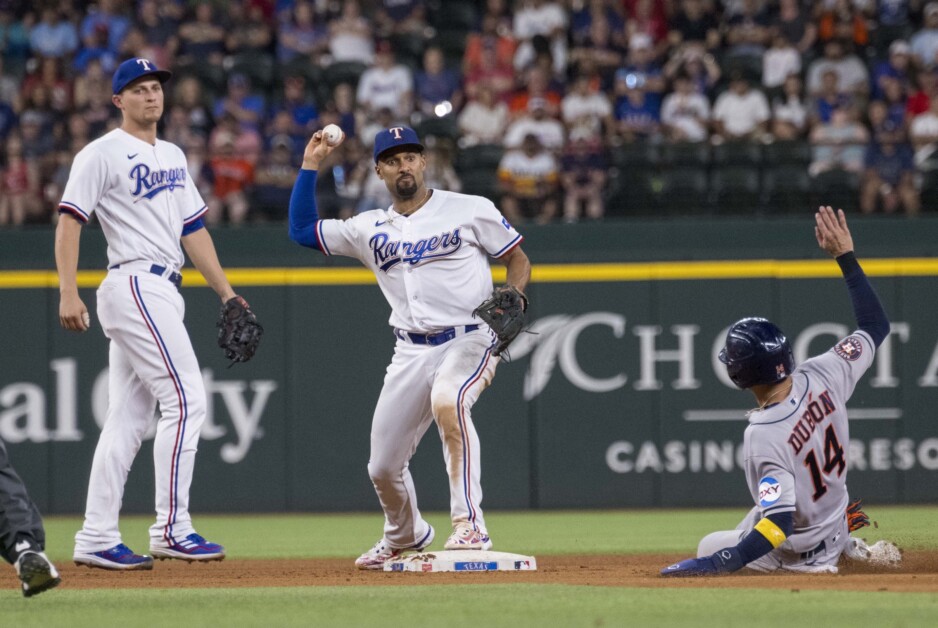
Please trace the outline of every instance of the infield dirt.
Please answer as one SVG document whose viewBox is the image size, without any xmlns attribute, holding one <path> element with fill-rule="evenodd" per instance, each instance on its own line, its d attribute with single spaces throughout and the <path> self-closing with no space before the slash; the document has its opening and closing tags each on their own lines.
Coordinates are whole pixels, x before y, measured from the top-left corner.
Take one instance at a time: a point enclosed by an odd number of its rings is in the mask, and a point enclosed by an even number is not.
<svg viewBox="0 0 938 628">
<path fill-rule="evenodd" d="M 904 552 L 902 567 L 898 569 L 876 569 L 851 563 L 843 564 L 838 575 L 805 575 L 795 574 L 769 575 L 742 573 L 710 578 L 668 579 L 657 576 L 660 568 L 685 556 L 653 554 L 598 556 L 588 555 L 537 556 L 539 570 L 535 572 L 397 573 L 358 571 L 353 564 L 354 557 L 338 559 L 290 559 L 262 560 L 234 559 L 204 564 L 192 564 L 176 561 L 158 561 L 152 571 L 136 572 L 115 572 L 76 566 L 70 562 L 57 565 L 63 579 L 61 588 L 76 589 L 149 588 L 227 588 L 250 587 L 432 585 L 445 584 L 498 584 L 515 583 L 581 585 L 619 587 L 694 587 L 739 588 L 914 592 L 938 592 L 938 552 Z M 19 585 L 13 569 L 0 570 L 0 588 L 15 588 Z"/>
</svg>

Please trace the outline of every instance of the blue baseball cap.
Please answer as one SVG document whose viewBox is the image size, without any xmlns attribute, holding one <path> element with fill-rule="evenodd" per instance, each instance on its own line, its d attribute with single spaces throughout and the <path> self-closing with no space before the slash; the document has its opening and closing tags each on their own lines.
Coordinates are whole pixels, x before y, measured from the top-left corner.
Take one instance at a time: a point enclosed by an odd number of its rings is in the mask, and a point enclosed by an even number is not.
<svg viewBox="0 0 938 628">
<path fill-rule="evenodd" d="M 415 131 L 409 127 L 395 126 L 378 132 L 375 137 L 374 146 L 374 159 L 377 164 L 382 154 L 391 149 L 404 148 L 408 148 L 416 152 L 424 152 L 424 147 Z"/>
<path fill-rule="evenodd" d="M 172 77 L 172 72 L 158 69 L 155 63 L 145 58 L 132 58 L 121 63 L 114 75 L 112 81 L 112 94 L 118 94 L 132 82 L 144 76 L 152 75 L 163 84 Z"/>
</svg>

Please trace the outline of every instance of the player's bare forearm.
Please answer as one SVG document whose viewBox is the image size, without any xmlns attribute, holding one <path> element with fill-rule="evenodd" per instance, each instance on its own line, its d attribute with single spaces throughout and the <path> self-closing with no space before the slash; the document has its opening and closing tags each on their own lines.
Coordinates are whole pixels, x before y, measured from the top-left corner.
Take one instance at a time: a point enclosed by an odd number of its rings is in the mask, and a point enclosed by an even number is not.
<svg viewBox="0 0 938 628">
<path fill-rule="evenodd" d="M 219 261 L 212 239 L 207 230 L 203 228 L 182 237 L 181 241 L 191 261 L 203 276 L 208 284 L 218 295 L 223 303 L 235 296 L 235 292 L 228 281 Z"/>
<path fill-rule="evenodd" d="M 854 250 L 852 237 L 848 228 L 844 212 L 841 208 L 836 212 L 829 206 L 821 206 L 815 216 L 816 222 L 815 233 L 819 246 L 833 257 L 836 258 L 843 254 Z"/>
<path fill-rule="evenodd" d="M 500 260 L 507 268 L 506 284 L 513 286 L 521 292 L 525 293 L 526 287 L 530 280 L 531 272 L 531 265 L 527 256 L 523 251 L 519 245 Z"/>
<path fill-rule="evenodd" d="M 77 284 L 77 270 L 80 238 L 82 225 L 76 220 L 66 215 L 61 215 L 56 229 L 54 250 L 59 279 L 60 295 L 59 317 L 62 327 L 71 331 L 84 331 L 88 329 L 88 312 L 87 308 L 79 296 Z"/>
</svg>

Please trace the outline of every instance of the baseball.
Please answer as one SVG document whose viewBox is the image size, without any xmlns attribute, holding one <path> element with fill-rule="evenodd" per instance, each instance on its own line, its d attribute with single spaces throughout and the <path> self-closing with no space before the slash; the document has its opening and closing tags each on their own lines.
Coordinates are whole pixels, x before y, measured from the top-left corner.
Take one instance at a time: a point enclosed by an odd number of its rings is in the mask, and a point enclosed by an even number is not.
<svg viewBox="0 0 938 628">
<path fill-rule="evenodd" d="M 329 146 L 335 146 L 340 142 L 343 137 L 343 132 L 339 126 L 334 124 L 329 124 L 323 128 L 322 133 L 323 137 Z"/>
<path fill-rule="evenodd" d="M 82 315 L 82 321 L 85 327 L 88 328 L 90 327 L 90 316 L 88 312 L 83 312 Z"/>
</svg>

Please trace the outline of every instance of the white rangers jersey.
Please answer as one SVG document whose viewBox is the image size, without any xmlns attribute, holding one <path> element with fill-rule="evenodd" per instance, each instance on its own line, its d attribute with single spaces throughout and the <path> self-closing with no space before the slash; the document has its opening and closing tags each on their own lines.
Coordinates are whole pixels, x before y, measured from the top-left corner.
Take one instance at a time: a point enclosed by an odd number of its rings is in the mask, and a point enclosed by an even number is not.
<svg viewBox="0 0 938 628">
<path fill-rule="evenodd" d="M 160 140 L 152 145 L 120 129 L 116 129 L 89 144 L 75 156 L 59 208 L 85 223 L 96 212 L 108 243 L 108 267 L 135 261 L 147 261 L 178 271 L 185 262 L 179 241 L 184 227 L 199 219 L 207 208 L 188 172 L 186 158 L 182 150 L 174 144 Z"/>
<path fill-rule="evenodd" d="M 522 237 L 487 198 L 433 189 L 432 195 L 425 205 L 409 216 L 400 215 L 392 208 L 367 211 L 347 220 L 320 220 L 316 226 L 316 235 L 320 249 L 327 255 L 343 255 L 356 258 L 375 273 L 379 286 L 392 309 L 389 325 L 400 330 L 417 333 L 429 333 L 455 326 L 477 324 L 480 320 L 472 317 L 472 311 L 491 294 L 493 287 L 488 257 L 501 258 L 522 241 Z"/>
<path fill-rule="evenodd" d="M 774 512 L 793 511 L 794 532 L 779 548 L 801 553 L 815 549 L 843 520 L 849 498 L 846 483 L 850 433 L 846 405 L 858 380 L 871 365 L 875 355 L 875 346 L 869 335 L 861 331 L 856 331 L 835 345 L 829 352 L 813 358 L 798 366 L 792 375 L 793 386 L 789 396 L 781 403 L 751 414 L 744 438 L 745 473 L 755 503 L 765 516 Z"/>
</svg>

